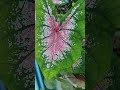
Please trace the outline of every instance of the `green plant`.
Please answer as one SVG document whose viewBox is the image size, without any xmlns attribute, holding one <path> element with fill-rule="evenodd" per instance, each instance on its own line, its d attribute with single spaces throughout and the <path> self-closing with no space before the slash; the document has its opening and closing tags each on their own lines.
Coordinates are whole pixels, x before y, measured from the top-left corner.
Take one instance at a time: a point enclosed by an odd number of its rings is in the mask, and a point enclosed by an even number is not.
<svg viewBox="0 0 120 90">
<path fill-rule="evenodd" d="M 82 46 L 82 41 L 85 36 L 85 1 L 83 0 L 79 0 L 65 13 L 67 14 L 58 14 L 56 10 L 55 6 L 51 0 L 47 1 L 48 0 L 37 0 L 36 3 L 36 13 L 35 38 L 35 57 L 41 69 L 43 74 L 46 79 L 50 79 L 54 76 L 56 75 L 62 70 L 69 68 L 81 57 L 81 53 L 83 49 Z M 79 73 L 81 73 L 80 71 Z"/>
</svg>

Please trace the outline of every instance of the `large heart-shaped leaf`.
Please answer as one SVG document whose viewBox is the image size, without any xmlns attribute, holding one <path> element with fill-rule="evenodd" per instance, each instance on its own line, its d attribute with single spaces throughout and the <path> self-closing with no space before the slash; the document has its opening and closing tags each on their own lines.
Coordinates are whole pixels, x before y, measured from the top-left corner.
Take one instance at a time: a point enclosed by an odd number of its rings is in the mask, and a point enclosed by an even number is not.
<svg viewBox="0 0 120 90">
<path fill-rule="evenodd" d="M 57 73 L 63 69 L 70 67 L 76 60 L 78 60 L 81 55 L 82 47 L 82 41 L 85 35 L 85 1 L 83 0 L 81 0 L 75 3 L 71 9 L 64 15 L 58 15 L 56 11 L 55 6 L 51 1 L 52 0 L 46 1 L 48 0 L 37 0 L 36 3 L 36 18 L 35 37 L 35 57 L 42 71 L 42 72 L 46 79 L 49 79 L 56 75 Z"/>
</svg>

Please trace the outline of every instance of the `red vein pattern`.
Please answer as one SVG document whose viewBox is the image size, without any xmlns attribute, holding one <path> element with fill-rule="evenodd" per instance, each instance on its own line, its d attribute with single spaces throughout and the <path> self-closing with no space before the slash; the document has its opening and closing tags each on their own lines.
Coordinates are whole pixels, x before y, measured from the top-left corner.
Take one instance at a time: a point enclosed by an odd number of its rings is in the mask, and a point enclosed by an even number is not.
<svg viewBox="0 0 120 90">
<path fill-rule="evenodd" d="M 56 20 L 54 15 L 52 14 L 52 10 L 48 5 L 48 8 L 45 8 L 45 5 L 44 8 L 45 14 L 44 18 L 42 30 L 43 30 L 41 37 L 42 41 L 42 46 L 44 46 L 43 51 L 43 57 L 45 57 L 46 55 L 47 59 L 46 57 L 47 62 L 52 62 L 53 64 L 55 60 L 60 60 L 64 59 L 63 55 L 67 54 L 64 52 L 72 50 L 71 49 L 72 41 L 70 39 L 70 34 L 73 33 L 71 30 L 72 29 L 76 28 L 75 27 L 75 23 L 76 25 L 74 18 L 73 19 L 72 14 L 76 11 L 74 10 L 78 8 L 77 7 L 73 9 L 70 15 L 66 18 L 64 22 L 60 25 L 60 21 L 59 18 Z"/>
</svg>

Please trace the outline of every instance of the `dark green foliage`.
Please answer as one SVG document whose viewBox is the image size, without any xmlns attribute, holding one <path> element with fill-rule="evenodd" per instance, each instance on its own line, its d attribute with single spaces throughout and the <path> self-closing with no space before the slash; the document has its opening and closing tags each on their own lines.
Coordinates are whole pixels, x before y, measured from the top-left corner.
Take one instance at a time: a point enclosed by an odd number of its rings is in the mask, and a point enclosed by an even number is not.
<svg viewBox="0 0 120 90">
<path fill-rule="evenodd" d="M 97 86 L 100 81 L 104 80 L 105 75 L 108 70 L 114 67 L 113 72 L 115 74 L 113 80 L 114 83 L 113 86 L 109 87 L 112 88 L 109 90 L 119 90 L 118 88 L 120 84 L 117 80 L 118 80 L 118 77 L 116 76 L 120 75 L 118 73 L 119 71 L 118 66 L 119 64 L 118 59 L 112 58 L 114 57 L 113 52 L 113 46 L 112 48 L 113 41 L 112 43 L 114 33 L 116 32 L 116 28 L 120 28 L 120 8 L 120 1 L 118 0 L 115 1 L 111 0 L 108 1 L 104 0 L 94 0 L 92 1 L 87 1 L 86 4 L 86 36 L 88 36 L 88 39 L 85 41 L 87 42 L 86 49 L 86 53 L 85 57 L 86 63 L 86 90 L 92 90 Z M 100 88 L 103 90 L 104 86 Z"/>
</svg>

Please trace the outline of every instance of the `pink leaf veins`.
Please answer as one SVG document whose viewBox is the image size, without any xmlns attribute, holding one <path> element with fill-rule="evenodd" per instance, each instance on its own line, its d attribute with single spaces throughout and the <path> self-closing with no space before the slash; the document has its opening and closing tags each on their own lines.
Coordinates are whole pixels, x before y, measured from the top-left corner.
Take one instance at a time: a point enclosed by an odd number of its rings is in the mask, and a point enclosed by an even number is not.
<svg viewBox="0 0 120 90">
<path fill-rule="evenodd" d="M 55 60 L 60 60 L 64 59 L 64 55 L 67 54 L 64 52 L 69 51 L 70 51 L 72 45 L 72 41 L 70 39 L 70 34 L 74 32 L 71 30 L 75 28 L 75 20 L 72 16 L 75 11 L 76 8 L 77 10 L 78 6 L 73 9 L 70 15 L 68 15 L 68 16 L 62 24 L 60 26 L 60 22 L 59 18 L 56 20 L 54 15 L 52 14 L 52 10 L 49 6 L 47 9 L 44 5 L 45 12 L 44 21 L 43 20 L 43 25 L 42 29 L 43 31 L 41 36 L 42 42 L 41 41 L 43 48 L 44 46 L 42 53 L 43 51 L 43 57 L 46 57 L 46 62 L 50 62 L 54 63 Z"/>
</svg>

